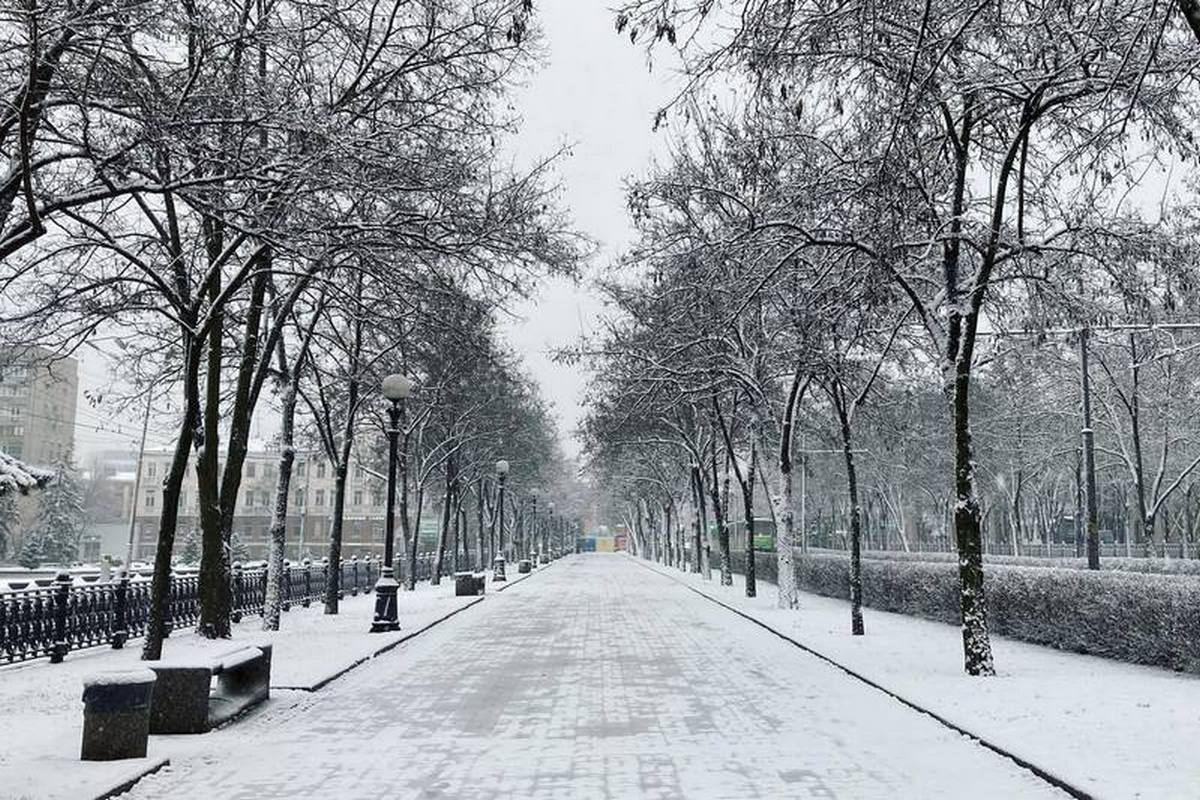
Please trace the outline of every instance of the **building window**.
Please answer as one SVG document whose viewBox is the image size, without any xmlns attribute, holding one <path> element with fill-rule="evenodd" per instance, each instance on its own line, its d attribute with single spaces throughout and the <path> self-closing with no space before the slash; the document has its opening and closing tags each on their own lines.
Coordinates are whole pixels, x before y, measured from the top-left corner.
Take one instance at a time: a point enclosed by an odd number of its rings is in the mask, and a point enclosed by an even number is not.
<svg viewBox="0 0 1200 800">
<path fill-rule="evenodd" d="M 382 493 L 378 490 L 374 490 L 372 493 L 372 502 L 374 506 L 378 506 L 382 505 L 383 498 L 382 497 Z"/>
<path fill-rule="evenodd" d="M 268 491 L 260 491 L 260 504 L 265 507 L 270 505 L 270 497 Z"/>
<path fill-rule="evenodd" d="M 365 474 L 364 468 L 361 463 L 356 465 L 355 472 L 355 478 L 360 479 L 364 478 Z"/>
<path fill-rule="evenodd" d="M 254 490 L 247 490 L 245 497 L 245 507 L 253 507 L 254 503 Z"/>
<path fill-rule="evenodd" d="M 182 507 L 187 505 L 187 492 L 181 490 L 179 496 L 179 505 Z"/>
<path fill-rule="evenodd" d="M 144 504 L 146 508 L 154 508 L 156 499 L 154 492 L 147 492 L 145 496 L 145 500 Z"/>
<path fill-rule="evenodd" d="M 323 489 L 317 489 L 315 493 L 315 506 L 324 506 L 325 493 Z"/>
<path fill-rule="evenodd" d="M 354 493 L 354 506 L 361 506 L 363 502 L 363 492 L 360 490 L 356 490 Z"/>
<path fill-rule="evenodd" d="M 324 461 L 322 461 L 317 463 L 317 478 L 324 478 L 326 473 L 326 465 Z"/>
<path fill-rule="evenodd" d="M 304 461 L 297 461 L 295 465 L 295 472 L 296 476 L 301 477 L 305 476 L 306 462 Z"/>
<path fill-rule="evenodd" d="M 256 463 L 251 462 L 246 465 L 246 477 L 256 477 Z"/>
<path fill-rule="evenodd" d="M 146 464 L 146 476 L 149 478 L 154 478 L 156 475 L 156 463 L 152 461 Z"/>
<path fill-rule="evenodd" d="M 297 489 L 295 493 L 295 505 L 300 508 L 303 508 L 305 504 L 305 493 L 304 489 Z"/>
</svg>

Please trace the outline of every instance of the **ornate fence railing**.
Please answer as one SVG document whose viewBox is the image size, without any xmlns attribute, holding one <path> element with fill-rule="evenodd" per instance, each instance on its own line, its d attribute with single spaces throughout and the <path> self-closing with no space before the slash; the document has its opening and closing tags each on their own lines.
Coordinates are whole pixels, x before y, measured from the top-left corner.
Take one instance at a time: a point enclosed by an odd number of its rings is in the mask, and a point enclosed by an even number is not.
<svg viewBox="0 0 1200 800">
<path fill-rule="evenodd" d="M 9 581 L 9 590 L 0 592 L 0 663 L 10 663 L 45 657 L 58 664 L 69 651 L 107 645 L 119 650 L 128 639 L 145 635 L 150 611 L 150 580 L 121 575 L 105 582 L 90 576 L 78 583 L 64 572 L 54 579 L 35 579 L 33 587 Z M 324 561 L 314 563 L 306 559 L 302 564 L 285 563 L 281 609 L 285 611 L 295 604 L 305 607 L 324 597 L 329 567 Z M 200 616 L 199 577 L 195 571 L 181 571 L 171 573 L 166 609 L 166 631 L 194 626 Z M 265 601 L 267 577 L 265 566 L 247 567 L 234 563 L 230 578 L 232 617 L 235 622 L 248 615 L 262 615 Z M 343 561 L 340 566 L 340 593 L 353 595 L 370 592 L 380 575 L 380 560 L 354 558 Z"/>
</svg>

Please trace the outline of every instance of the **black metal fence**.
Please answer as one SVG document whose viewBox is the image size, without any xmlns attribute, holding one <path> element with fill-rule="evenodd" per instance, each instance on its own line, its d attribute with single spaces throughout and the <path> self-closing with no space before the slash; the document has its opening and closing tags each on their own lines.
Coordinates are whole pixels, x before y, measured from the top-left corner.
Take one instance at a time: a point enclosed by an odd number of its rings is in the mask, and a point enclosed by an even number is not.
<svg viewBox="0 0 1200 800">
<path fill-rule="evenodd" d="M 36 579 L 32 587 L 9 582 L 10 591 L 0 592 L 0 663 L 11 663 L 49 656 L 51 663 L 60 663 L 69 651 L 105 645 L 120 649 L 128 639 L 145 635 L 150 609 L 150 581 L 123 575 L 108 581 L 91 580 L 77 585 L 69 575 L 61 574 L 53 579 Z M 301 565 L 287 562 L 280 608 L 285 612 L 295 604 L 305 607 L 324 597 L 328 565 L 324 561 L 314 563 L 306 560 Z M 195 571 L 181 571 L 171 573 L 166 610 L 166 631 L 194 626 L 200 615 L 199 578 Z M 262 615 L 265 600 L 267 576 L 265 566 L 245 567 L 235 563 L 230 575 L 233 622 L 247 615 Z M 380 574 L 380 560 L 353 558 L 341 562 L 340 586 L 343 594 L 370 593 Z"/>
</svg>

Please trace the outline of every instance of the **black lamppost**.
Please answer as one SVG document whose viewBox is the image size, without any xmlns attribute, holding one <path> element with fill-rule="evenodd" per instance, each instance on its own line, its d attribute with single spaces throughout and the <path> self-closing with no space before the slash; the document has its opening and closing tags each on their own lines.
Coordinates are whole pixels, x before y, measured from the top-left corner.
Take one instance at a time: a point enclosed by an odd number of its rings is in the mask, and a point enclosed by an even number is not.
<svg viewBox="0 0 1200 800">
<path fill-rule="evenodd" d="M 538 537 L 539 523 L 537 509 L 537 503 L 540 492 L 536 487 L 530 491 L 530 495 L 532 504 L 531 509 L 531 520 L 529 525 L 529 529 L 523 549 L 523 557 L 527 559 L 531 559 L 533 544 L 536 543 Z"/>
<path fill-rule="evenodd" d="M 498 498 L 497 513 L 498 535 L 497 551 L 493 563 L 493 581 L 506 581 L 504 549 L 504 504 L 505 482 L 506 476 L 509 470 L 509 463 L 503 459 L 499 459 L 495 465 L 498 481 Z"/>
<path fill-rule="evenodd" d="M 403 402 L 411 393 L 412 381 L 402 374 L 390 374 L 383 380 L 382 393 L 390 403 L 388 410 L 389 426 L 386 432 L 389 444 L 385 532 L 385 546 L 384 561 L 379 578 L 374 589 L 376 597 L 374 617 L 370 631 L 376 633 L 399 630 L 397 607 L 397 594 L 399 585 L 394 576 L 394 521 L 396 486 L 397 453 Z"/>
<path fill-rule="evenodd" d="M 554 513 L 556 504 L 552 501 L 547 504 L 547 517 L 546 524 L 543 529 L 540 545 L 539 564 L 545 564 L 549 563 L 549 550 L 550 540 L 555 523 Z"/>
</svg>

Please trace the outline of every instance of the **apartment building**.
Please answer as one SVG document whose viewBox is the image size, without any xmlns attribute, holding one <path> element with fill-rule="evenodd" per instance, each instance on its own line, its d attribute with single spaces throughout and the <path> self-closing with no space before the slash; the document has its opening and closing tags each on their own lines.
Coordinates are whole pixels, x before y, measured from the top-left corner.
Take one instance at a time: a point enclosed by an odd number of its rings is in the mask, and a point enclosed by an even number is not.
<svg viewBox="0 0 1200 800">
<path fill-rule="evenodd" d="M 33 465 L 50 466 L 55 459 L 73 450 L 78 384 L 78 363 L 73 357 L 49 361 L 50 352 L 38 348 L 18 353 L 0 351 L 0 450 Z"/>
<path fill-rule="evenodd" d="M 299 452 L 292 473 L 287 526 L 287 558 L 321 557 L 326 552 L 334 502 L 334 474 L 331 464 L 319 452 Z M 233 529 L 248 549 L 252 560 L 266 557 L 274 503 L 279 453 L 263 449 L 249 452 L 244 463 Z M 386 482 L 356 463 L 351 466 L 347 482 L 342 551 L 344 557 L 382 555 L 386 491 Z M 169 468 L 171 452 L 147 451 L 143 460 L 141 489 L 137 498 L 135 560 L 152 560 L 157 539 L 157 528 L 162 508 L 162 482 Z M 180 499 L 176 554 L 181 551 L 183 539 L 192 528 L 198 526 L 197 491 L 194 476 L 189 476 Z"/>
</svg>

